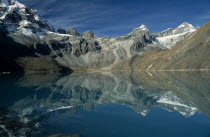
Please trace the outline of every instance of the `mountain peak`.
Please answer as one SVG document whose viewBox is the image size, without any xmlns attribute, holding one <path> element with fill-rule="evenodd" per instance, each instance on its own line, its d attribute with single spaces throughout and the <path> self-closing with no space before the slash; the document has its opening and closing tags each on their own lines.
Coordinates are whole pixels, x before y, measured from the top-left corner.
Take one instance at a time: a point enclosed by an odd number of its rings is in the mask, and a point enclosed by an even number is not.
<svg viewBox="0 0 210 137">
<path fill-rule="evenodd" d="M 80 34 L 77 30 L 76 28 L 71 28 L 71 29 L 67 31 L 67 35 L 68 34 L 75 36 L 80 36 Z"/>
<path fill-rule="evenodd" d="M 143 23 L 139 28 L 143 30 L 148 30 L 148 29 Z"/>
<path fill-rule="evenodd" d="M 177 27 L 177 28 L 173 30 L 173 33 L 174 35 L 184 33 L 190 32 L 194 32 L 196 29 L 197 28 L 193 27 L 193 25 L 186 22 L 183 23 Z"/>
<path fill-rule="evenodd" d="M 194 32 L 196 31 L 196 29 L 193 25 L 186 22 L 183 23 L 177 27 L 173 29 L 171 28 L 168 29 L 159 33 L 158 34 L 157 41 L 168 48 L 170 48 L 175 45 L 178 41 L 185 39 L 186 37 L 190 35 Z"/>
<path fill-rule="evenodd" d="M 87 31 L 83 33 L 82 36 L 83 37 L 89 39 L 99 38 L 97 37 L 99 36 L 97 36 L 91 31 Z"/>
<path fill-rule="evenodd" d="M 11 12 L 17 9 L 18 10 L 24 9 L 27 7 L 23 4 L 22 4 L 15 0 L 1 0 L 0 7 L 1 7 L 0 12 L 0 18 L 1 20 L 5 19 L 6 16 L 8 12 Z"/>
<path fill-rule="evenodd" d="M 21 8 L 27 7 L 25 5 L 20 3 L 16 0 L 1 0 L 1 7 L 3 4 L 3 7 L 9 8 L 9 6 L 13 5 L 13 6 Z"/>
<path fill-rule="evenodd" d="M 135 35 L 133 36 L 137 35 L 142 34 L 149 32 L 149 29 L 143 24 L 139 27 L 134 29 L 129 35 Z"/>
<path fill-rule="evenodd" d="M 187 27 L 193 29 L 194 29 L 193 25 L 188 23 L 189 22 L 185 22 L 183 23 L 176 28 L 182 28 Z"/>
<path fill-rule="evenodd" d="M 18 34 L 20 33 L 29 36 L 36 36 L 34 37 L 44 34 L 46 34 L 47 31 L 54 31 L 54 28 L 50 25 L 49 25 L 47 21 L 40 19 L 42 18 L 38 15 L 37 11 L 29 8 L 23 4 L 20 3 L 16 0 L 1 0 L 0 7 L 0 20 L 3 25 L 5 25 L 6 29 L 11 32 Z"/>
<path fill-rule="evenodd" d="M 147 26 L 143 24 L 139 27 L 134 29 L 135 30 L 147 31 L 150 30 L 146 27 Z"/>
</svg>

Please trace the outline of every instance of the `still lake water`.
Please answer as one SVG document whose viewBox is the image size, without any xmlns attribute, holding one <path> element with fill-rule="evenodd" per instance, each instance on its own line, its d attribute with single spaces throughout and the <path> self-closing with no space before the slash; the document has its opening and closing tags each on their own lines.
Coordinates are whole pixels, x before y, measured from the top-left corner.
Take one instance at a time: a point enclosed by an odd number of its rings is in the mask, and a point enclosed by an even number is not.
<svg viewBox="0 0 210 137">
<path fill-rule="evenodd" d="M 146 72 L 134 72 L 130 74 L 124 73 L 108 73 L 96 73 L 74 74 L 67 76 L 62 76 L 54 74 L 28 74 L 23 76 L 5 75 L 0 75 L 0 137 L 15 136 L 38 137 L 59 136 L 55 134 L 67 135 L 78 134 L 74 137 L 82 136 L 80 137 L 210 137 L 210 72 L 160 72 L 156 73 Z"/>
</svg>

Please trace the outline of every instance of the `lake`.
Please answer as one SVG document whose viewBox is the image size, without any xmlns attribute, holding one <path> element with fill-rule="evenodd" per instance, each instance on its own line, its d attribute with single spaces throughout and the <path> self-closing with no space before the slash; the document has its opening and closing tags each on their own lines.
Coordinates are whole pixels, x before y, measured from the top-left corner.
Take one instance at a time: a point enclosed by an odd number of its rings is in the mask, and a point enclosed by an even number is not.
<svg viewBox="0 0 210 137">
<path fill-rule="evenodd" d="M 0 75 L 0 137 L 18 137 L 22 136 L 31 137 L 120 137 L 210 137 L 210 72 L 206 71 L 202 72 L 197 72 L 134 72 L 130 73 L 126 72 L 110 72 L 73 74 L 66 76 L 55 74 L 50 74 L 44 73 L 38 74 L 12 75 L 8 74 L 4 75 Z"/>
</svg>

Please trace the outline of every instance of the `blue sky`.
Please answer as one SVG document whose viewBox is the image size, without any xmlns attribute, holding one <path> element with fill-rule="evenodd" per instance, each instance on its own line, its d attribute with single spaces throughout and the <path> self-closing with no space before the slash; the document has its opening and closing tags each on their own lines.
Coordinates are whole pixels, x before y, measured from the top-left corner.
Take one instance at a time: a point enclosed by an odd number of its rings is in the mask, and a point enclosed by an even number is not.
<svg viewBox="0 0 210 137">
<path fill-rule="evenodd" d="M 81 33 L 87 30 L 91 30 L 95 32 L 98 36 L 118 36 L 130 33 L 134 28 L 141 26 L 139 25 L 144 24 L 149 28 L 151 32 L 158 32 L 164 30 L 168 28 L 173 28 L 179 25 L 184 22 L 188 22 L 196 26 L 200 26 L 204 24 L 210 20 L 210 0 L 156 0 L 19 0 L 19 2 L 23 3 L 32 8 L 38 10 L 38 13 L 45 19 L 46 19 L 56 28 L 63 27 L 61 28 L 69 29 L 73 27 L 77 28 Z"/>
</svg>

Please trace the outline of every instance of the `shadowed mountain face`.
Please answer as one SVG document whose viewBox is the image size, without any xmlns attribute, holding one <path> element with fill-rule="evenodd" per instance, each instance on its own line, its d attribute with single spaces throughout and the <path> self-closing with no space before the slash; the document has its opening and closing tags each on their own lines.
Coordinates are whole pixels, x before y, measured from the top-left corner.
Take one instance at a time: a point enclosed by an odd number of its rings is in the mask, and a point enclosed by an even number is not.
<svg viewBox="0 0 210 137">
<path fill-rule="evenodd" d="M 152 108 L 161 108 L 171 112 L 175 112 L 179 113 L 185 117 L 191 117 L 197 112 L 202 112 L 209 116 L 210 116 L 210 112 L 209 108 L 210 104 L 210 88 L 209 77 L 210 73 L 206 72 L 173 72 L 151 73 L 147 73 L 137 72 L 129 74 L 119 72 L 117 73 L 94 73 L 74 74 L 69 76 L 63 77 L 53 74 L 32 74 L 21 77 L 13 78 L 13 80 L 8 76 L 2 76 L 0 81 L 4 81 L 3 85 L 7 83 L 15 84 L 14 89 L 10 89 L 6 86 L 1 91 L 6 90 L 11 92 L 3 92 L 0 94 L 6 94 L 0 97 L 8 96 L 8 100 L 10 103 L 3 99 L 1 104 L 7 104 L 2 106 L 5 109 L 1 109 L 0 125 L 4 125 L 1 132 L 8 132 L 13 135 L 24 135 L 28 136 L 32 135 L 31 131 L 33 130 L 35 134 L 41 134 L 44 122 L 53 117 L 54 112 L 55 113 L 67 112 L 72 113 L 78 112 L 82 109 L 86 111 L 93 111 L 101 104 L 117 104 L 131 108 L 140 115 L 147 117 L 147 116 Z M 15 97 L 16 90 L 20 91 L 19 96 Z M 11 124 L 11 121 L 15 122 L 15 124 Z M 16 127 L 15 130 L 12 128 Z"/>
</svg>

